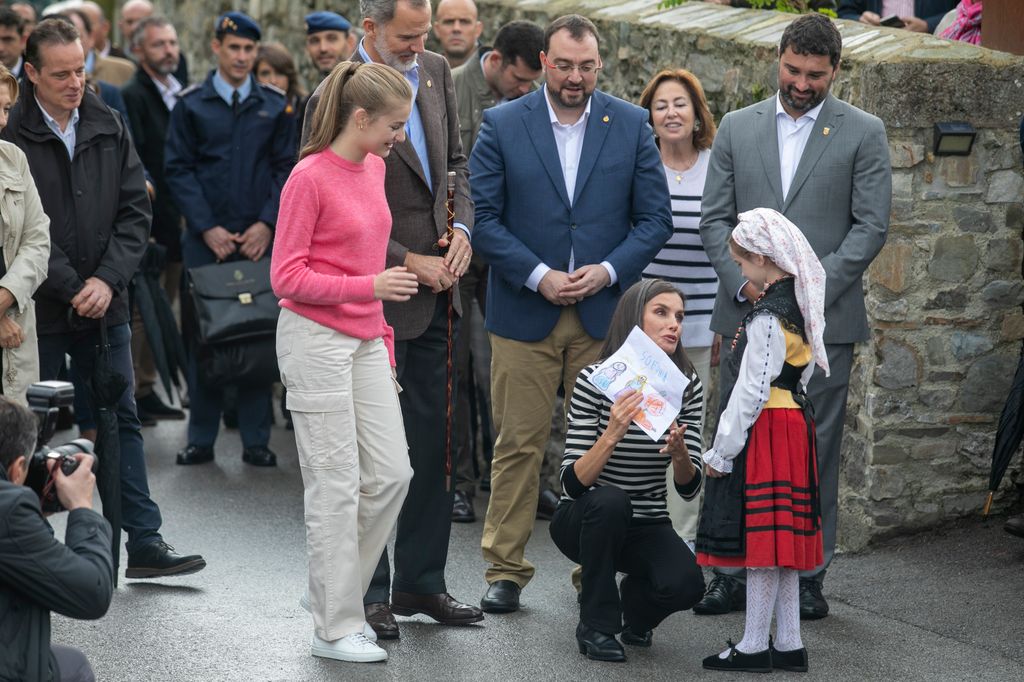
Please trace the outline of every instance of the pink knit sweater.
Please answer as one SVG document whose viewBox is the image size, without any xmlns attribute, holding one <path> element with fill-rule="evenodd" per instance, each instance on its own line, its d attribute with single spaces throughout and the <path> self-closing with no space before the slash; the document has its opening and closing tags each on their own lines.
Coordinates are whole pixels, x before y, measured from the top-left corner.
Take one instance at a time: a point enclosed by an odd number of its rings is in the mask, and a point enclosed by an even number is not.
<svg viewBox="0 0 1024 682">
<path fill-rule="evenodd" d="M 374 297 L 374 276 L 383 271 L 392 222 L 384 188 L 385 164 L 379 156 L 368 155 L 363 163 L 357 164 L 344 159 L 328 149 L 302 159 L 294 168 L 282 191 L 271 264 L 271 282 L 281 306 L 318 323 L 352 337 L 366 340 L 383 337 L 394 367 L 394 333 L 384 319 L 382 302 Z"/>
</svg>

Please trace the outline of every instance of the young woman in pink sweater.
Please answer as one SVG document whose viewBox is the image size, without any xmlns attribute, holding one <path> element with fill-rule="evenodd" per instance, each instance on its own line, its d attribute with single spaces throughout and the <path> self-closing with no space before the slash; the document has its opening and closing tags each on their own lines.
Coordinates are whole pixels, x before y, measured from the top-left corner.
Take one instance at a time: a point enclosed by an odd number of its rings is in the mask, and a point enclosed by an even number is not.
<svg viewBox="0 0 1024 682">
<path fill-rule="evenodd" d="M 382 301 L 406 301 L 417 291 L 417 278 L 403 267 L 383 268 L 392 222 L 384 187 L 386 157 L 395 143 L 405 139 L 404 126 L 410 112 L 413 91 L 403 76 L 385 65 L 346 62 L 337 66 L 324 82 L 309 141 L 282 192 L 271 267 L 272 284 L 282 306 L 277 335 L 277 356 L 292 418 L 303 480 L 309 575 L 309 605 L 314 623 L 311 654 L 354 662 L 384 661 L 388 655 L 364 621 L 363 596 L 402 506 L 412 474 L 393 369 L 393 331 L 384 320 Z"/>
</svg>

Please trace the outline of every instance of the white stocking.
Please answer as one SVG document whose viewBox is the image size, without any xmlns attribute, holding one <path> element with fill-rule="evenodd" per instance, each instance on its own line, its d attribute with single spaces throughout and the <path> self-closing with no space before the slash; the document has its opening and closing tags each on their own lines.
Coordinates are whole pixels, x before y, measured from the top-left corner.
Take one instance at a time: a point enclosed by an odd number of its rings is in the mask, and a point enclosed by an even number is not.
<svg viewBox="0 0 1024 682">
<path fill-rule="evenodd" d="M 768 650 L 770 627 L 779 585 L 779 568 L 748 568 L 746 572 L 746 620 L 744 637 L 736 647 L 739 652 L 750 654 Z M 720 657 L 724 659 L 728 657 L 729 652 L 725 651 Z"/>
<path fill-rule="evenodd" d="M 797 571 L 789 569 L 780 569 L 778 593 L 775 607 L 776 621 L 776 631 L 775 648 L 780 651 L 791 651 L 803 648 L 800 630 L 799 583 L 799 576 Z"/>
</svg>

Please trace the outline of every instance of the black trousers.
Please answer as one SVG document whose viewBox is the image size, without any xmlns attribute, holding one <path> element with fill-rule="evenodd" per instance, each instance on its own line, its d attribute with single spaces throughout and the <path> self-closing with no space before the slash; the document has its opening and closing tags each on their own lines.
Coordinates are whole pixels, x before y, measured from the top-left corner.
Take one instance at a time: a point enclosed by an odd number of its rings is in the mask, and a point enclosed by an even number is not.
<svg viewBox="0 0 1024 682">
<path fill-rule="evenodd" d="M 447 336 L 447 295 L 438 295 L 434 316 L 426 331 L 416 339 L 395 342 L 397 379 L 403 390 L 400 399 L 409 450 L 410 464 L 415 472 L 397 524 L 395 547 L 395 574 L 392 582 L 387 551 L 383 553 L 364 599 L 364 603 L 389 602 L 389 589 L 420 594 L 436 594 L 446 592 L 445 573 L 451 526 L 453 494 L 445 488 L 445 420 Z"/>
<path fill-rule="evenodd" d="M 82 652 L 71 647 L 53 644 L 51 650 L 57 669 L 55 679 L 61 682 L 94 682 L 95 678 L 89 662 Z"/>
<path fill-rule="evenodd" d="M 586 493 L 574 501 L 560 503 L 550 524 L 550 536 L 562 553 L 582 566 L 581 623 L 606 635 L 621 632 L 624 622 L 637 632 L 653 629 L 672 613 L 689 609 L 700 600 L 704 592 L 704 579 L 693 554 L 668 522 L 651 524 L 633 523 L 632 507 L 628 494 L 614 486 L 601 486 Z M 618 590 L 616 584 L 616 572 L 627 574 Z"/>
</svg>

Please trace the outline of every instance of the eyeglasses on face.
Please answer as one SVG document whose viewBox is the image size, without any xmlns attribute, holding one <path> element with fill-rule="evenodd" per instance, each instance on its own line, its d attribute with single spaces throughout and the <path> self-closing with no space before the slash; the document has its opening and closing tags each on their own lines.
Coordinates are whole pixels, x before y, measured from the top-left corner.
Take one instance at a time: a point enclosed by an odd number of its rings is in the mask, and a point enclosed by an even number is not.
<svg viewBox="0 0 1024 682">
<path fill-rule="evenodd" d="M 600 71 L 603 67 L 594 62 L 585 62 L 581 64 L 577 64 L 562 60 L 550 61 L 545 57 L 543 60 L 548 67 L 556 70 L 560 73 L 567 76 L 576 71 L 582 76 L 588 76 L 593 75 Z"/>
</svg>

